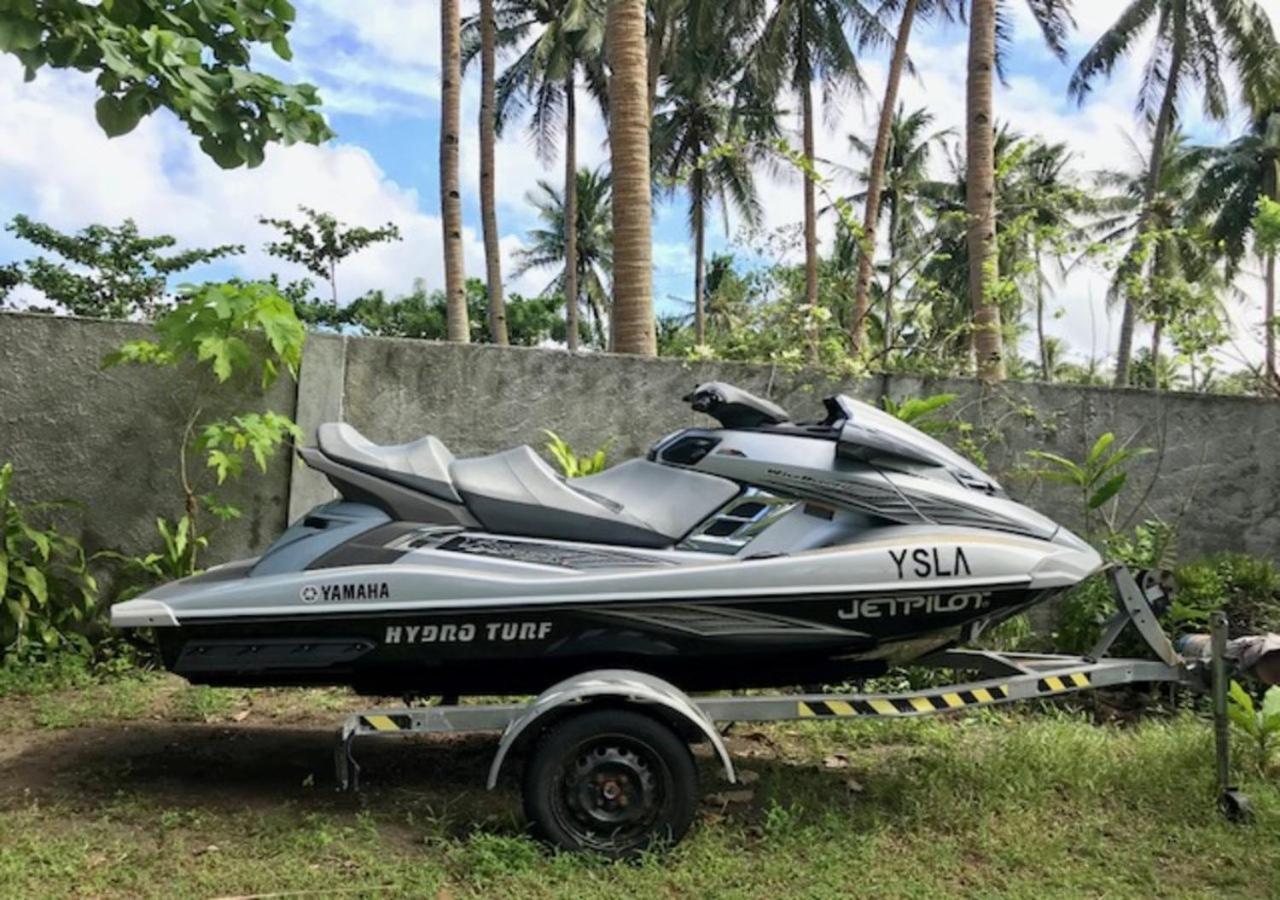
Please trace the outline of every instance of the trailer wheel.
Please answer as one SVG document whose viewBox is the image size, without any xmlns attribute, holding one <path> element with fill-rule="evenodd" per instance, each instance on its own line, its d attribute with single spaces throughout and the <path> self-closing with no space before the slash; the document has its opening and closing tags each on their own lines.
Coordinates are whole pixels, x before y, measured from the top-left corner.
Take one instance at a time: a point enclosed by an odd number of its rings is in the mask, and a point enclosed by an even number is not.
<svg viewBox="0 0 1280 900">
<path fill-rule="evenodd" d="M 699 797 L 697 769 L 687 744 L 669 727 L 645 715 L 626 710 L 606 709 L 576 715 L 551 728 L 541 737 L 526 764 L 523 782 L 524 811 L 536 835 L 556 846 L 572 851 L 591 850 L 613 858 L 628 858 L 656 845 L 672 846 L 684 836 L 694 817 Z"/>
</svg>

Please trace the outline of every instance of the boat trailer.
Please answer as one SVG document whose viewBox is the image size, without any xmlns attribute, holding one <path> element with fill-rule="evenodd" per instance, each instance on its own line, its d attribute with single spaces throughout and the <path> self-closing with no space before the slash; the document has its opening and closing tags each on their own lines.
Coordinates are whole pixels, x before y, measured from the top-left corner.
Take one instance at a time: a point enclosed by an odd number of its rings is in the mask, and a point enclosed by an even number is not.
<svg viewBox="0 0 1280 900">
<path fill-rule="evenodd" d="M 666 725 L 685 742 L 710 743 L 730 784 L 736 781 L 733 763 L 716 724 L 857 718 L 891 719 L 925 716 L 1134 684 L 1170 683 L 1212 696 L 1219 808 L 1233 822 L 1250 818 L 1249 800 L 1231 783 L 1227 698 L 1229 689 L 1227 619 L 1221 612 L 1212 615 L 1210 635 L 1188 646 L 1197 652 L 1180 654 L 1159 625 L 1156 610 L 1168 595 L 1159 575 L 1116 566 L 1106 571 L 1117 606 L 1096 645 L 1084 656 L 957 649 L 938 652 L 912 665 L 978 675 L 976 680 L 902 693 L 781 693 L 691 697 L 668 682 L 642 672 L 616 669 L 587 671 L 551 687 L 527 703 L 408 706 L 355 711 L 343 723 L 335 756 L 338 785 L 345 790 L 358 790 L 361 769 L 353 754 L 355 738 L 471 732 L 503 732 L 488 774 L 488 788 L 495 787 L 507 759 L 539 736 L 588 710 L 607 708 L 636 710 Z M 1155 659 L 1113 658 L 1106 655 L 1122 632 L 1132 625 L 1154 653 Z"/>
</svg>

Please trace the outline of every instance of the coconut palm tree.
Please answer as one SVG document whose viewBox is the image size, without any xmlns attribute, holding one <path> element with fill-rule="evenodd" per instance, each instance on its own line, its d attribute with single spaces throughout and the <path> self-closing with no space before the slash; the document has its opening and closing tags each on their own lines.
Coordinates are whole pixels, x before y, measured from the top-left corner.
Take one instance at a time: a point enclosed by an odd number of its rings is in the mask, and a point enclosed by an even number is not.
<svg viewBox="0 0 1280 900">
<path fill-rule="evenodd" d="M 872 270 L 881 205 L 880 196 L 885 186 L 886 168 L 893 143 L 893 128 L 901 113 L 897 99 L 902 74 L 907 62 L 907 49 L 912 28 L 917 17 L 922 19 L 938 14 L 952 19 L 951 0 L 887 0 L 881 5 L 880 15 L 898 13 L 898 23 L 878 123 L 874 148 L 869 152 L 870 168 L 866 183 L 863 224 L 863 249 L 859 256 L 855 292 L 855 307 L 851 335 L 851 343 L 855 355 L 861 347 L 864 321 L 868 311 Z M 886 320 L 884 334 L 887 340 L 892 333 Z M 886 312 L 891 306 L 886 302 Z"/>
<path fill-rule="evenodd" d="M 815 181 L 815 118 L 812 85 L 816 79 L 822 88 L 824 105 L 831 107 L 840 93 L 848 88 L 860 93 L 866 88 L 850 39 L 850 33 L 863 35 L 863 41 L 872 41 L 884 33 L 881 24 L 859 0 L 778 0 L 768 11 L 750 49 L 740 87 L 746 107 L 772 107 L 774 99 L 786 91 L 794 91 L 800 98 L 802 134 L 805 273 L 805 302 L 813 309 L 818 303 L 818 278 L 817 215 Z M 755 122 L 768 121 L 772 116 L 754 116 Z"/>
<path fill-rule="evenodd" d="M 921 280 L 928 288 L 927 296 L 916 300 L 929 304 L 935 343 L 949 357 L 971 356 L 975 340 L 972 304 L 969 299 L 970 280 L 974 267 L 971 262 L 969 236 L 969 190 L 971 170 L 959 142 L 947 146 L 948 179 L 922 182 L 918 190 L 922 203 L 928 207 L 934 222 L 921 270 Z M 1018 160 L 1024 151 L 1024 138 L 1007 125 L 992 130 L 993 173 L 1000 172 L 1002 177 L 992 180 L 996 206 L 1013 212 L 1020 199 L 1016 172 Z M 1001 272 L 1025 269 L 1024 244 L 1002 238 L 990 265 Z M 1002 299 L 1006 308 L 993 311 L 1002 331 L 996 336 L 1002 349 L 1006 324 L 1016 321 L 1021 305 L 1021 297 L 1015 292 L 1004 292 Z"/>
<path fill-rule="evenodd" d="M 573 221 L 577 165 L 577 89 L 580 81 L 600 103 L 605 93 L 602 54 L 604 31 L 597 0 L 495 0 L 496 46 L 499 50 L 519 50 L 518 55 L 496 80 L 496 132 L 501 135 L 506 125 L 528 107 L 536 151 L 544 160 L 552 157 L 562 135 L 564 155 L 564 199 L 570 213 L 566 221 Z M 577 349 L 577 307 L 570 303 L 565 310 L 569 349 Z M 565 234 L 565 252 L 570 261 L 577 255 L 573 232 Z M 566 270 L 572 280 L 578 267 L 569 264 Z M 576 285 L 567 285 L 566 296 L 576 295 Z M 475 21 L 468 23 L 470 29 L 479 27 Z M 473 38 L 468 49 L 477 45 Z"/>
<path fill-rule="evenodd" d="M 1045 381 L 1053 380 L 1052 347 L 1045 331 L 1046 293 L 1052 289 L 1047 262 L 1056 263 L 1059 275 L 1066 275 L 1066 258 L 1086 240 L 1086 226 L 1099 210 L 1092 197 L 1081 188 L 1072 167 L 1074 156 L 1065 143 L 1049 143 L 1033 138 L 1023 144 L 1009 187 L 999 189 L 1000 207 L 1005 218 L 1017 221 L 1022 253 L 1028 265 L 1022 267 L 1033 297 L 1040 376 Z"/>
<path fill-rule="evenodd" d="M 888 214 L 888 257 L 886 261 L 886 282 L 881 292 L 882 311 L 880 327 L 885 353 L 892 349 L 894 305 L 909 248 L 920 243 L 927 230 L 926 212 L 923 193 L 929 180 L 929 166 L 932 155 L 953 132 L 949 129 L 931 131 L 935 116 L 924 108 L 908 113 L 900 104 L 888 121 L 888 137 L 881 149 L 879 135 L 873 148 L 857 135 L 848 135 L 849 148 L 857 155 L 869 160 L 869 168 L 858 176 L 866 189 L 846 199 L 876 207 L 871 230 L 864 238 L 874 233 L 880 214 Z M 873 240 L 863 239 L 858 256 L 858 282 L 860 287 L 864 266 L 868 273 L 868 288 L 876 246 Z M 854 319 L 866 317 L 868 309 L 855 299 Z M 861 333 L 864 327 L 855 320 L 851 331 Z"/>
<path fill-rule="evenodd" d="M 1148 187 L 1152 182 L 1149 156 L 1134 144 L 1131 148 L 1136 164 L 1131 171 L 1102 171 L 1096 177 L 1100 188 L 1114 192 L 1112 199 L 1103 203 L 1104 214 L 1092 227 L 1096 247 L 1125 246 L 1129 248 L 1113 276 L 1108 289 L 1108 302 L 1132 304 L 1136 313 L 1141 305 L 1153 324 L 1149 354 L 1150 371 L 1159 371 L 1165 325 L 1177 314 L 1177 293 L 1167 288 L 1175 279 L 1202 284 L 1216 279 L 1214 268 L 1216 257 L 1203 217 L 1205 209 L 1194 201 L 1210 155 L 1206 149 L 1193 146 L 1185 134 L 1176 128 L 1165 140 L 1161 159 L 1155 165 L 1158 173 L 1153 194 Z"/>
<path fill-rule="evenodd" d="M 440 184 L 448 337 L 450 341 L 469 342 L 469 328 L 465 289 L 459 161 L 461 80 L 461 44 L 458 0 L 441 0 L 442 89 L 439 152 Z"/>
<path fill-rule="evenodd" d="M 997 381 L 1004 379 L 1004 351 L 1000 310 L 994 295 L 999 275 L 996 233 L 996 207 L 993 87 L 997 64 L 997 39 L 1001 0 L 972 0 L 969 12 L 970 24 L 966 89 L 966 244 L 968 256 L 968 297 L 972 312 L 972 341 L 979 379 Z M 1065 37 L 1074 24 L 1069 12 L 1069 0 L 1028 0 L 1028 5 L 1051 51 L 1060 59 L 1065 58 Z"/>
<path fill-rule="evenodd" d="M 567 306 L 588 310 L 596 343 L 605 345 L 604 321 L 609 317 L 609 285 L 613 263 L 612 200 L 610 178 L 602 169 L 579 169 L 575 183 L 574 228 L 567 228 L 567 205 L 562 191 L 542 180 L 526 197 L 537 210 L 542 226 L 528 232 L 528 245 L 517 253 L 516 278 L 532 270 L 555 267 L 556 274 L 541 292 L 542 296 L 563 294 Z M 574 235 L 575 254 L 573 278 L 569 278 L 565 236 L 571 229 Z M 571 284 L 576 296 L 565 293 Z"/>
<path fill-rule="evenodd" d="M 1138 238 L 1149 228 L 1150 209 L 1159 188 L 1161 162 L 1166 158 L 1165 145 L 1176 126 L 1179 100 L 1195 85 L 1201 89 L 1204 113 L 1211 119 L 1221 121 L 1228 115 L 1229 106 L 1224 78 L 1224 63 L 1239 81 L 1246 101 L 1254 103 L 1272 93 L 1274 60 L 1280 49 L 1267 14 L 1255 0 L 1131 0 L 1114 23 L 1082 58 L 1069 82 L 1068 93 L 1082 103 L 1099 76 L 1110 76 L 1117 62 L 1136 47 L 1146 47 L 1144 36 L 1153 24 L 1156 38 L 1146 65 L 1136 111 L 1147 121 L 1152 121 L 1152 138 L 1146 173 Z M 1127 385 L 1136 315 L 1135 302 L 1125 298 L 1114 379 L 1117 386 Z M 1135 267 L 1137 254 L 1131 254 L 1122 265 L 1126 271 Z"/>
<path fill-rule="evenodd" d="M 717 200 L 723 211 L 727 230 L 730 205 L 750 226 L 760 223 L 761 209 L 755 187 L 751 151 L 740 128 L 734 127 L 731 107 L 732 89 L 740 68 L 733 57 L 731 44 L 725 40 L 734 23 L 732 18 L 714 31 L 714 42 L 701 40 L 699 35 L 687 33 L 681 42 L 680 66 L 671 72 L 653 127 L 654 168 L 666 181 L 661 187 L 669 193 L 681 185 L 687 187 L 689 203 L 689 225 L 694 241 L 694 315 L 696 343 L 704 343 L 706 334 L 705 287 L 705 222 L 707 209 Z"/>
<path fill-rule="evenodd" d="M 1225 146 L 1212 151 L 1210 163 L 1201 180 L 1196 195 L 1197 206 L 1214 212 L 1211 234 L 1223 249 L 1229 279 L 1235 277 L 1245 256 L 1257 206 L 1261 197 L 1280 202 L 1280 107 L 1254 116 L 1248 132 Z M 1264 275 L 1264 379 L 1272 386 L 1280 386 L 1276 355 L 1276 255 L 1269 251 L 1262 260 Z"/>
<path fill-rule="evenodd" d="M 481 96 L 479 117 L 480 173 L 480 204 L 485 257 L 489 328 L 492 341 L 501 346 L 509 343 L 502 281 L 499 236 L 496 213 L 495 156 L 496 134 L 496 30 L 494 0 L 480 0 L 479 18 L 481 74 Z"/>
<path fill-rule="evenodd" d="M 609 71 L 608 90 L 611 166 L 613 182 L 614 268 L 613 345 L 616 352 L 652 356 L 657 352 L 652 298 L 651 239 L 650 128 L 645 0 L 608 0 L 605 31 Z"/>
</svg>

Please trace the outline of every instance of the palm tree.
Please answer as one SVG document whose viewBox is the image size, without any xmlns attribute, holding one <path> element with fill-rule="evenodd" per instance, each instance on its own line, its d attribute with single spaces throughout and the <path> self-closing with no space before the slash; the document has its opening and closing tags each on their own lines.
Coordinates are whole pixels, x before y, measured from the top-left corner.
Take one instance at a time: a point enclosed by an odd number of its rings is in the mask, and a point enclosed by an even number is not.
<svg viewBox="0 0 1280 900">
<path fill-rule="evenodd" d="M 575 180 L 575 228 L 568 229 L 563 193 L 545 181 L 539 181 L 536 189 L 528 194 L 527 199 L 537 210 L 543 226 L 528 233 L 528 246 L 517 252 L 518 265 L 514 275 L 518 277 L 532 270 L 555 267 L 558 272 L 542 292 L 542 296 L 564 293 L 566 304 L 576 309 L 584 307 L 590 312 L 597 344 L 605 343 L 603 324 L 609 313 L 609 281 L 612 270 L 612 248 L 613 242 L 611 188 L 609 176 L 601 170 L 580 169 Z M 575 239 L 575 273 L 568 277 L 565 236 L 571 229 Z M 565 293 L 571 283 L 577 296 Z"/>
<path fill-rule="evenodd" d="M 489 327 L 492 342 L 505 346 L 509 342 L 502 282 L 499 237 L 496 215 L 495 162 L 496 126 L 496 30 L 494 0 L 480 0 L 479 20 L 481 73 L 481 97 L 479 119 L 480 168 L 480 199 L 486 270 Z"/>
<path fill-rule="evenodd" d="M 812 90 L 815 79 L 821 83 L 824 104 L 830 106 L 841 91 L 851 88 L 860 93 L 866 88 L 849 37 L 850 30 L 863 35 L 865 40 L 872 40 L 882 27 L 859 0 L 779 0 L 769 11 L 750 50 L 741 89 L 747 106 L 769 104 L 788 88 L 800 95 L 802 131 L 805 273 L 805 302 L 814 309 L 818 301 L 818 279 L 817 216 L 815 182 L 815 126 Z M 772 118 L 757 115 L 756 120 Z"/>
<path fill-rule="evenodd" d="M 859 256 L 855 293 L 855 308 L 851 336 L 852 348 L 855 354 L 861 349 L 864 319 L 867 315 L 880 208 L 880 196 L 885 186 L 886 166 L 891 151 L 894 122 L 901 114 L 900 108 L 895 110 L 902 73 L 907 63 L 907 48 L 912 27 L 916 16 L 923 18 L 939 13 L 951 18 L 950 0 L 885 0 L 880 9 L 880 14 L 899 12 L 899 20 L 881 105 L 875 144 L 869 154 L 870 166 L 865 197 L 863 225 L 863 249 Z M 884 334 L 888 340 L 891 332 L 886 323 Z"/>
<path fill-rule="evenodd" d="M 1097 247 L 1128 246 L 1124 259 L 1114 272 L 1108 291 L 1108 301 L 1132 304 L 1135 309 L 1142 304 L 1153 325 L 1150 351 L 1147 357 L 1152 371 L 1159 371 L 1165 325 L 1177 314 L 1177 292 L 1167 288 L 1176 280 L 1198 283 L 1214 280 L 1215 255 L 1208 241 L 1202 206 L 1196 203 L 1197 188 L 1205 174 L 1208 151 L 1192 146 L 1185 134 L 1175 128 L 1164 142 L 1162 157 L 1155 165 L 1158 173 L 1153 194 L 1147 188 L 1152 183 L 1149 158 L 1134 145 L 1133 152 L 1138 164 L 1129 172 L 1104 171 L 1096 174 L 1099 185 L 1116 193 L 1103 207 L 1105 213 L 1092 228 Z"/>
<path fill-rule="evenodd" d="M 607 0 L 606 41 L 610 74 L 608 80 L 610 145 L 613 186 L 614 260 L 613 345 L 616 352 L 652 356 L 657 352 L 652 297 L 651 238 L 650 127 L 646 33 L 646 0 Z"/>
<path fill-rule="evenodd" d="M 545 159 L 553 156 L 559 132 L 564 138 L 564 199 L 569 212 L 566 222 L 573 222 L 577 165 L 577 120 L 576 97 L 579 72 L 587 88 L 600 101 L 604 95 L 604 79 L 601 56 L 604 33 L 596 0 L 496 0 L 497 46 L 503 49 L 520 49 L 520 53 L 496 81 L 496 130 L 500 135 L 506 124 L 526 106 L 532 107 L 530 126 L 538 154 Z M 577 307 L 570 303 L 565 310 L 569 349 L 577 349 Z M 572 261 L 577 253 L 572 230 L 565 233 L 565 254 Z M 566 287 L 566 296 L 577 295 L 576 286 L 571 283 Z M 565 267 L 570 279 L 576 276 L 576 264 Z"/>
<path fill-rule="evenodd" d="M 864 267 L 868 274 L 868 290 L 876 245 L 870 238 L 882 213 L 887 212 L 889 219 L 886 282 L 881 292 L 882 314 L 880 329 L 885 353 L 892 349 L 894 300 L 899 288 L 907 250 L 919 241 L 926 228 L 924 198 L 932 153 L 952 133 L 951 129 L 930 132 L 935 116 L 925 109 L 918 109 L 908 114 L 900 104 L 888 120 L 888 138 L 877 170 L 877 155 L 880 151 L 879 136 L 874 148 L 855 135 L 848 136 L 850 150 L 870 161 L 870 168 L 859 177 L 867 188 L 847 199 L 875 207 L 871 232 L 865 234 L 858 255 L 858 285 L 860 290 Z M 858 320 L 866 317 L 868 309 L 864 301 L 855 300 L 853 331 L 858 336 L 864 329 Z M 879 189 L 873 187 L 878 177 Z"/>
<path fill-rule="evenodd" d="M 661 110 L 653 122 L 654 168 L 666 178 L 665 190 L 672 191 L 681 181 L 687 184 L 689 199 L 689 226 L 694 239 L 694 283 L 695 337 L 698 344 L 704 343 L 706 334 L 705 287 L 705 215 L 712 202 L 718 200 L 725 214 L 727 230 L 729 205 L 750 225 L 757 225 L 762 214 L 754 183 L 752 162 L 741 131 L 732 125 L 731 88 L 738 71 L 725 40 L 725 30 L 716 29 L 718 46 L 688 38 L 681 43 L 681 66 L 670 75 Z M 732 20 L 723 24 L 732 28 Z"/>
<path fill-rule="evenodd" d="M 972 341 L 979 379 L 998 382 L 1004 378 L 1004 351 L 1000 311 L 994 296 L 999 274 L 996 234 L 993 87 L 996 65 L 999 0 L 971 0 L 966 93 L 966 195 L 968 270 L 968 297 L 972 312 Z M 1074 24 L 1068 10 L 1069 0 L 1028 0 L 1028 6 L 1036 20 L 1051 51 L 1061 59 L 1065 57 L 1065 35 Z"/>
<path fill-rule="evenodd" d="M 1210 232 L 1223 249 L 1229 278 L 1234 278 L 1246 253 L 1247 239 L 1253 228 L 1255 211 L 1261 197 L 1280 202 L 1280 107 L 1254 116 L 1249 131 L 1226 146 L 1213 151 L 1210 164 L 1203 177 L 1196 195 L 1198 206 L 1216 212 Z M 1273 387 L 1280 386 L 1276 355 L 1276 255 L 1269 251 L 1262 260 L 1264 273 L 1264 380 Z"/>
<path fill-rule="evenodd" d="M 1051 288 L 1046 267 L 1046 256 L 1057 263 L 1060 275 L 1065 274 L 1064 258 L 1085 239 L 1085 219 L 1097 213 L 1098 207 L 1088 193 L 1080 188 L 1071 167 L 1074 156 L 1065 143 L 1047 143 L 1036 138 L 1023 144 L 1010 188 L 999 191 L 1001 209 L 1007 219 L 1017 220 L 1020 226 L 1016 231 L 1023 237 L 1021 249 L 1029 265 L 1025 267 L 1034 299 L 1038 354 L 1041 378 L 1046 382 L 1052 380 L 1053 367 L 1051 339 L 1045 333 L 1045 292 Z"/>
<path fill-rule="evenodd" d="M 1190 84 L 1201 87 L 1204 112 L 1211 120 L 1225 120 L 1229 107 L 1222 68 L 1224 54 L 1247 99 L 1256 100 L 1270 94 L 1272 73 L 1279 48 L 1268 17 L 1255 0 L 1132 0 L 1113 25 L 1082 58 L 1069 83 L 1069 93 L 1082 103 L 1098 75 L 1109 76 L 1119 60 L 1139 44 L 1150 25 L 1155 24 L 1154 50 L 1147 62 L 1137 107 L 1138 113 L 1149 121 L 1155 112 L 1137 239 L 1149 228 L 1150 207 L 1158 190 L 1161 162 L 1166 158 L 1165 145 L 1176 124 L 1178 102 Z M 1136 315 L 1135 302 L 1125 298 L 1115 374 L 1115 385 L 1127 385 Z M 1127 270 L 1136 265 L 1136 254 L 1131 254 L 1121 266 Z"/>
<path fill-rule="evenodd" d="M 439 161 L 448 339 L 452 341 L 469 342 L 468 314 L 466 305 L 459 162 L 461 79 L 461 44 L 458 0 L 441 0 L 442 86 Z"/>
<path fill-rule="evenodd" d="M 972 356 L 974 343 L 973 312 L 968 293 L 973 266 L 970 261 L 968 202 L 970 168 L 958 142 L 947 147 L 948 180 L 922 182 L 918 189 L 920 200 L 929 210 L 934 222 L 923 257 L 920 280 L 927 290 L 925 297 L 916 297 L 917 303 L 928 305 L 932 328 L 932 352 L 952 358 Z M 1021 201 L 1016 175 L 1017 163 L 1024 150 L 1025 140 L 1006 124 L 992 131 L 993 172 L 1001 173 L 1001 177 L 992 181 L 998 207 L 1013 212 Z M 998 241 L 994 265 L 1000 272 L 1025 268 L 1024 246 L 1008 239 Z M 1022 303 L 1016 292 L 1003 292 L 1006 309 L 995 309 L 1002 330 L 997 336 L 1003 348 L 1005 323 L 1016 322 Z"/>
</svg>

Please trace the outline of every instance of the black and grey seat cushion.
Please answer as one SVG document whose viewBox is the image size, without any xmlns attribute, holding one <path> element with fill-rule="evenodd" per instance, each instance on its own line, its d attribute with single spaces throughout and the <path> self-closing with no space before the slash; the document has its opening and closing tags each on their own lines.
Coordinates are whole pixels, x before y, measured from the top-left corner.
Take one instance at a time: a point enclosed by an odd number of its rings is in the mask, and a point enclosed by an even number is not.
<svg viewBox="0 0 1280 900">
<path fill-rule="evenodd" d="M 670 546 L 739 492 L 736 483 L 714 476 L 668 467 L 642 460 L 632 460 L 600 474 L 566 481 L 526 445 L 494 455 L 454 461 L 450 469 L 454 484 L 470 510 L 488 530 L 500 533 L 623 545 L 654 547 Z"/>
<path fill-rule="evenodd" d="M 327 423 L 320 426 L 317 433 L 317 444 L 322 454 L 336 461 L 368 473 L 455 503 L 462 502 L 450 476 L 449 469 L 455 457 L 439 439 L 430 436 L 405 444 L 381 446 L 369 441 L 348 423 Z"/>
</svg>

